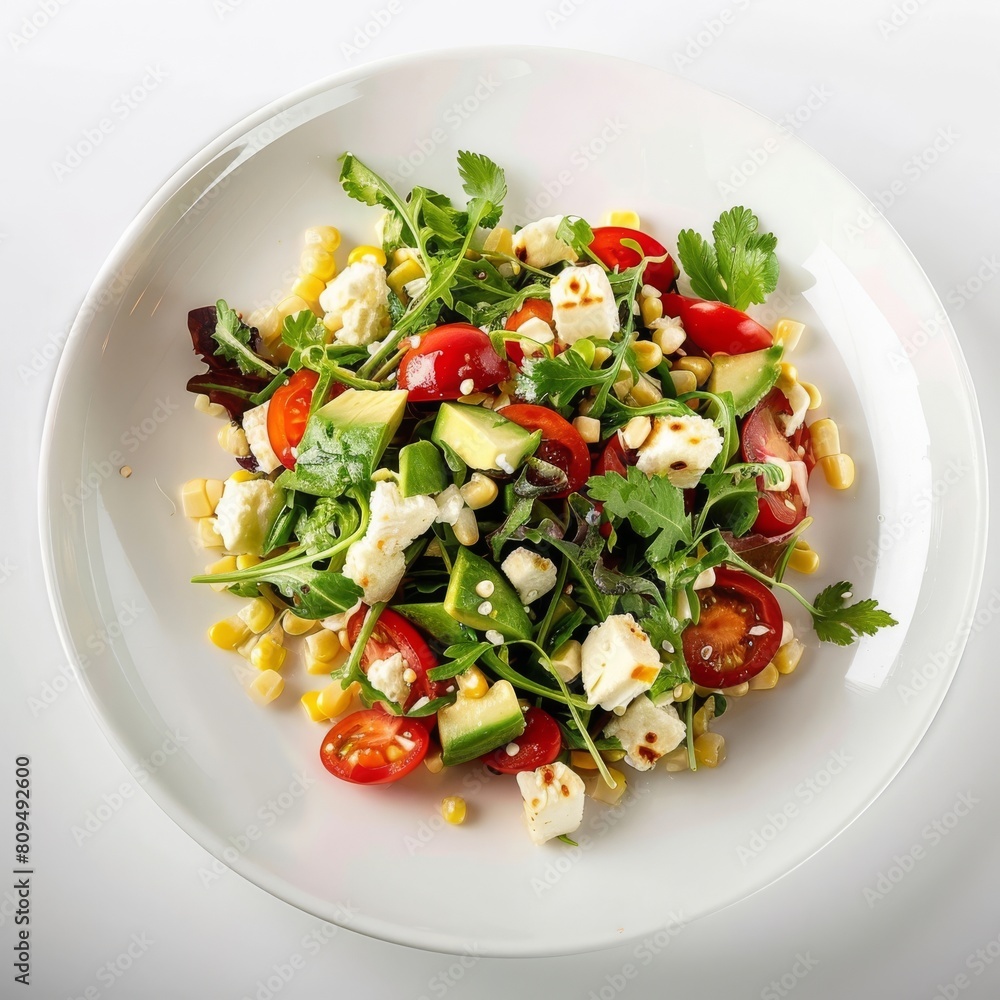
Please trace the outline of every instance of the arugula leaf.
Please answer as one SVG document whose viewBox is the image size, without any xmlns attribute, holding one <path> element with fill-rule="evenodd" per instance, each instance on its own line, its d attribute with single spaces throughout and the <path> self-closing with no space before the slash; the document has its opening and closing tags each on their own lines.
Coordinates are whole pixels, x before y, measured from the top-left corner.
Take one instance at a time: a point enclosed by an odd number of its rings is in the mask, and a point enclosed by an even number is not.
<svg viewBox="0 0 1000 1000">
<path fill-rule="evenodd" d="M 703 475 L 699 484 L 708 488 L 708 493 L 699 516 L 696 530 L 700 531 L 706 522 L 709 511 L 717 505 L 721 505 L 721 527 L 728 529 L 737 537 L 746 534 L 755 522 L 758 512 L 758 500 L 757 477 L 761 475 L 770 486 L 782 480 L 782 473 L 779 467 L 771 463 L 741 463 L 728 467 L 724 472 L 710 472 Z M 718 524 L 720 517 L 718 513 L 714 519 Z"/>
<path fill-rule="evenodd" d="M 458 170 L 463 182 L 463 189 L 471 200 L 468 208 L 470 229 L 474 229 L 476 225 L 492 228 L 499 222 L 507 192 L 504 171 L 493 161 L 483 154 L 466 151 L 458 151 Z M 478 216 L 474 225 L 472 221 L 474 216 Z"/>
<path fill-rule="evenodd" d="M 525 496 L 519 496 L 514 503 L 505 521 L 487 537 L 495 560 L 499 560 L 501 549 L 515 534 L 522 527 L 531 519 L 534 503 L 534 498 Z"/>
<path fill-rule="evenodd" d="M 272 366 L 256 355 L 250 346 L 252 329 L 241 321 L 238 315 L 223 299 L 219 299 L 216 304 L 217 323 L 212 337 L 217 343 L 216 354 L 236 363 L 242 373 L 277 375 L 279 370 Z"/>
<path fill-rule="evenodd" d="M 558 722 L 563 738 L 563 743 L 566 748 L 572 750 L 585 750 L 589 748 L 582 735 L 581 731 L 572 717 Z M 599 750 L 624 750 L 618 737 L 601 737 L 592 739 L 593 745 Z M 589 713 L 580 712 L 581 716 Z"/>
<path fill-rule="evenodd" d="M 295 532 L 301 546 L 308 552 L 315 553 L 329 549 L 337 540 L 352 535 L 360 527 L 361 515 L 357 507 L 345 501 L 328 497 L 319 497 L 311 512 L 301 517 L 295 527 Z"/>
<path fill-rule="evenodd" d="M 439 709 L 452 704 L 457 700 L 458 692 L 456 692 L 433 699 L 418 707 L 414 707 L 404 713 L 405 717 L 410 718 L 424 718 L 435 714 Z"/>
<path fill-rule="evenodd" d="M 443 681 L 454 677 L 466 671 L 481 657 L 483 653 L 492 648 L 489 642 L 463 642 L 450 645 L 445 649 L 444 656 L 449 657 L 451 661 L 442 663 L 427 672 L 429 679 L 433 681 Z"/>
<path fill-rule="evenodd" d="M 330 570 L 317 570 L 310 564 L 276 568 L 259 574 L 257 580 L 273 584 L 282 594 L 294 601 L 296 616 L 309 619 L 320 619 L 349 610 L 363 597 L 363 589 L 341 573 Z"/>
<path fill-rule="evenodd" d="M 844 604 L 846 597 L 850 595 L 852 585 L 847 582 L 838 582 L 827 587 L 815 598 L 813 615 L 814 627 L 820 640 L 842 645 L 850 645 L 858 636 L 875 634 L 881 628 L 899 624 L 890 614 L 879 607 L 875 599 L 862 600 L 848 606 Z"/>
<path fill-rule="evenodd" d="M 725 302 L 737 309 L 744 310 L 752 303 L 762 303 L 777 285 L 779 266 L 775 251 L 777 240 L 772 233 L 758 234 L 759 220 L 749 209 L 739 206 L 722 213 L 713 226 L 714 248 L 702 237 L 690 229 L 678 233 L 678 254 L 682 265 L 689 277 L 693 291 L 702 298 Z"/>
<path fill-rule="evenodd" d="M 351 197 L 370 206 L 382 206 L 393 216 L 392 223 L 393 230 L 400 231 L 405 229 L 413 240 L 417 240 L 417 229 L 404 202 L 387 182 L 348 151 L 339 158 L 342 164 L 339 180 L 346 193 Z"/>
</svg>

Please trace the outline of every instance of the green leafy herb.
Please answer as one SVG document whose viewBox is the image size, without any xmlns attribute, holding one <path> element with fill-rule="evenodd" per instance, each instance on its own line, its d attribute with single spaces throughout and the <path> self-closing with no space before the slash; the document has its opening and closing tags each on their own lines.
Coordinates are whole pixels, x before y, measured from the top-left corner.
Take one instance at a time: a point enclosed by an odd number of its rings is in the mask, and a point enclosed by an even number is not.
<svg viewBox="0 0 1000 1000">
<path fill-rule="evenodd" d="M 579 258 L 596 262 L 606 269 L 606 265 L 598 259 L 590 248 L 594 238 L 593 230 L 584 218 L 563 216 L 555 233 L 556 238 L 570 246 L 576 253 Z"/>
<path fill-rule="evenodd" d="M 454 677 L 464 672 L 472 666 L 492 645 L 487 642 L 464 642 L 451 645 L 444 650 L 444 656 L 449 657 L 450 662 L 444 662 L 428 671 L 428 678 L 433 681 L 443 681 Z"/>
<path fill-rule="evenodd" d="M 349 610 L 355 606 L 363 595 L 363 590 L 354 582 L 340 573 L 329 570 L 319 570 L 310 565 L 296 565 L 285 569 L 278 567 L 260 574 L 257 579 L 271 584 L 295 603 L 295 613 L 300 617 L 311 619 L 320 619 Z"/>
<path fill-rule="evenodd" d="M 852 585 L 847 582 L 839 582 L 826 587 L 814 600 L 813 618 L 815 631 L 821 640 L 841 645 L 851 645 L 861 635 L 872 635 L 882 628 L 899 624 L 890 614 L 879 607 L 876 599 L 867 599 L 845 606 L 845 601 L 850 595 Z"/>
<path fill-rule="evenodd" d="M 468 209 L 470 226 L 474 229 L 476 225 L 493 228 L 498 223 L 507 194 L 507 190 L 504 172 L 493 160 L 482 154 L 465 151 L 458 151 L 458 169 L 463 182 L 463 189 L 471 200 Z M 473 216 L 477 221 L 472 223 Z"/>
<path fill-rule="evenodd" d="M 297 370 L 301 367 L 300 357 L 303 351 L 315 346 L 323 346 L 326 341 L 327 332 L 322 320 L 310 310 L 304 310 L 285 317 L 281 333 L 281 341 L 293 349 L 287 365 L 289 369 Z"/>
<path fill-rule="evenodd" d="M 215 331 L 212 336 L 218 345 L 214 353 L 237 364 L 241 372 L 248 374 L 278 375 L 278 369 L 272 366 L 259 357 L 249 346 L 253 330 L 241 321 L 238 315 L 223 299 L 219 299 L 216 304 L 217 321 Z"/>
</svg>

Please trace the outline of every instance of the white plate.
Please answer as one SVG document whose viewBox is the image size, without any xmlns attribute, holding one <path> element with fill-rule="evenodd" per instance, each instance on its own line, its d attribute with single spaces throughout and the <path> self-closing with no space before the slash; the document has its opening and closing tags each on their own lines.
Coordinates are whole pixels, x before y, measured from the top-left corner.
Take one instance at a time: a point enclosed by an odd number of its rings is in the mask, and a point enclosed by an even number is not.
<svg viewBox="0 0 1000 1000">
<path fill-rule="evenodd" d="M 527 48 L 464 51 L 370 66 L 311 87 L 235 126 L 174 176 L 128 229 L 99 276 L 70 335 L 54 388 L 45 431 L 41 505 L 47 580 L 59 627 L 96 714 L 119 753 L 164 810 L 212 853 L 265 889 L 307 911 L 374 936 L 425 948 L 498 955 L 535 955 L 581 951 L 642 937 L 725 906 L 772 882 L 824 846 L 876 797 L 906 760 L 932 720 L 958 663 L 982 574 L 986 511 L 983 442 L 969 377 L 939 301 L 909 253 L 875 208 L 818 155 L 772 123 L 721 97 L 648 67 L 583 53 Z M 287 288 L 296 269 L 302 231 L 312 223 L 339 225 L 347 245 L 371 241 L 375 213 L 345 198 L 336 181 L 336 157 L 348 147 L 384 174 L 459 194 L 453 156 L 459 147 L 485 152 L 507 168 L 509 221 L 568 211 L 598 220 L 609 207 L 635 208 L 649 231 L 668 244 L 683 225 L 706 231 L 723 208 L 746 203 L 779 238 L 781 286 L 761 318 L 794 315 L 809 327 L 793 361 L 822 390 L 827 404 L 857 465 L 857 486 L 836 495 L 815 478 L 812 541 L 824 561 L 817 577 L 798 579 L 808 597 L 833 580 L 851 579 L 857 598 L 874 593 L 902 624 L 850 649 L 810 646 L 800 669 L 771 692 L 745 698 L 719 726 L 730 746 L 725 767 L 695 774 L 637 776 L 628 805 L 614 813 L 590 803 L 577 847 L 532 847 L 523 829 L 515 783 L 470 769 L 377 789 L 348 786 L 325 775 L 316 758 L 323 727 L 304 721 L 296 697 L 316 681 L 291 668 L 283 701 L 262 711 L 242 693 L 243 662 L 208 645 L 204 629 L 239 603 L 185 582 L 208 561 L 175 504 L 181 482 L 195 476 L 226 476 L 232 465 L 214 443 L 214 424 L 192 409 L 184 380 L 199 369 L 185 329 L 186 312 L 223 296 L 245 312 Z M 470 822 L 446 828 L 436 812 L 441 796 L 457 791 L 470 802 Z"/>
</svg>

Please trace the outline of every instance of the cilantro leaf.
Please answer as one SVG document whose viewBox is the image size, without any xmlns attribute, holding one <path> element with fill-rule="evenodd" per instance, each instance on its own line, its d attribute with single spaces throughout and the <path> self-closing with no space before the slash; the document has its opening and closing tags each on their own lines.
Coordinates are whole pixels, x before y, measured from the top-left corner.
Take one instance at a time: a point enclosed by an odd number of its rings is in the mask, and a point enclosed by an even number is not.
<svg viewBox="0 0 1000 1000">
<path fill-rule="evenodd" d="M 217 343 L 216 354 L 236 363 L 243 374 L 254 374 L 278 375 L 278 370 L 256 355 L 250 346 L 253 329 L 243 323 L 235 311 L 222 298 L 216 302 L 216 326 L 212 337 Z"/>
<path fill-rule="evenodd" d="M 471 200 L 469 205 L 470 227 L 475 228 L 472 219 L 475 215 L 479 216 L 475 224 L 492 228 L 499 222 L 507 192 L 504 170 L 488 157 L 482 154 L 465 151 L 458 151 L 458 170 L 463 182 L 463 189 Z"/>
<path fill-rule="evenodd" d="M 548 400 L 555 409 L 565 412 L 570 409 L 576 396 L 587 389 L 611 383 L 615 373 L 612 368 L 592 369 L 579 352 L 571 350 L 551 358 L 527 359 L 516 379 L 517 394 L 529 401 L 541 403 Z"/>
<path fill-rule="evenodd" d="M 369 206 L 380 206 L 386 209 L 393 218 L 384 224 L 400 237 L 403 229 L 409 232 L 413 240 L 417 239 L 417 229 L 404 202 L 390 185 L 382 178 L 348 151 L 341 156 L 342 167 L 339 179 L 344 190 L 351 197 Z"/>
<path fill-rule="evenodd" d="M 879 607 L 875 599 L 862 600 L 847 606 L 843 604 L 850 593 L 852 585 L 843 581 L 828 586 L 815 599 L 813 617 L 815 631 L 820 640 L 848 646 L 860 635 L 873 635 L 881 628 L 899 624 L 890 614 Z"/>
<path fill-rule="evenodd" d="M 594 239 L 594 232 L 587 221 L 578 217 L 563 216 L 558 226 L 555 234 L 556 238 L 571 247 L 577 255 L 579 259 L 597 262 L 607 271 L 607 266 L 589 249 Z"/>
<path fill-rule="evenodd" d="M 777 285 L 779 266 L 775 251 L 778 240 L 772 233 L 758 233 L 759 220 L 749 209 L 737 206 L 723 213 L 713 226 L 714 248 L 700 235 L 689 229 L 678 233 L 678 255 L 695 293 L 703 298 L 724 302 L 743 311 L 752 303 L 761 303 Z"/>
<path fill-rule="evenodd" d="M 281 341 L 293 349 L 286 366 L 296 370 L 301 367 L 301 353 L 313 346 L 325 345 L 327 332 L 322 320 L 307 308 L 297 313 L 285 317 L 281 332 Z"/>
</svg>

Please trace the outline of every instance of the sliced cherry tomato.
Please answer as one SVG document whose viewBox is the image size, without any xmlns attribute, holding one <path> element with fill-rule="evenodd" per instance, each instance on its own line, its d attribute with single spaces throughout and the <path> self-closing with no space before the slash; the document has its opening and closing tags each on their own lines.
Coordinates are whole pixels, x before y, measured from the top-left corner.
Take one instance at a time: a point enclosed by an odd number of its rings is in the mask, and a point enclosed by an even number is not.
<svg viewBox="0 0 1000 1000">
<path fill-rule="evenodd" d="M 412 771 L 425 757 L 429 744 L 428 730 L 420 720 L 398 717 L 376 710 L 362 710 L 351 714 L 339 721 L 325 736 L 320 746 L 320 758 L 327 770 L 337 777 L 352 783 L 375 784 L 395 781 Z"/>
<path fill-rule="evenodd" d="M 536 768 L 553 762 L 559 754 L 561 747 L 561 732 L 555 719 L 541 708 L 529 707 L 525 713 L 525 729 L 513 744 L 517 749 L 516 753 L 508 755 L 506 746 L 500 747 L 481 758 L 485 764 L 495 771 L 511 774 Z"/>
<path fill-rule="evenodd" d="M 744 460 L 748 462 L 766 462 L 773 457 L 789 462 L 804 461 L 804 454 L 800 455 L 792 443 L 779 429 L 775 418 L 778 413 L 791 414 L 791 409 L 785 396 L 779 389 L 773 389 L 744 419 L 741 431 L 741 448 Z M 793 528 L 805 518 L 807 507 L 799 490 L 794 484 L 787 491 L 769 491 L 764 489 L 763 477 L 758 477 L 758 488 L 763 494 L 758 500 L 758 515 L 752 531 L 769 537 L 782 534 Z M 811 467 L 807 462 L 807 475 Z"/>
<path fill-rule="evenodd" d="M 273 393 L 267 412 L 267 429 L 269 441 L 276 455 L 286 468 L 294 468 L 296 461 L 292 451 L 301 441 L 309 414 L 313 391 L 318 381 L 317 373 L 304 368 L 291 376 L 289 380 Z"/>
<path fill-rule="evenodd" d="M 568 476 L 568 483 L 565 489 L 550 493 L 551 498 L 563 498 L 580 489 L 588 478 L 591 466 L 590 452 L 579 432 L 562 416 L 546 407 L 532 404 L 511 404 L 498 411 L 506 418 L 530 431 L 542 430 L 542 440 L 535 454 L 536 457 L 561 469 Z"/>
<path fill-rule="evenodd" d="M 697 592 L 701 606 L 698 625 L 688 625 L 683 634 L 683 651 L 693 682 L 708 688 L 723 688 L 737 685 L 759 673 L 771 660 L 780 646 L 783 628 L 781 608 L 768 588 L 744 572 L 725 568 L 715 568 L 716 582 L 712 587 Z"/>
<path fill-rule="evenodd" d="M 637 457 L 637 451 L 625 448 L 618 433 L 614 433 L 608 440 L 599 456 L 594 460 L 593 475 L 603 475 L 608 472 L 614 472 L 624 477 L 627 476 L 627 469 L 629 465 L 634 465 Z"/>
<path fill-rule="evenodd" d="M 505 330 L 515 331 L 528 320 L 534 318 L 541 319 L 554 329 L 553 322 L 553 308 L 550 301 L 538 299 L 526 299 L 522 307 L 510 315 L 505 324 Z M 508 341 L 505 346 L 507 355 L 511 362 L 520 370 L 524 359 L 524 353 L 518 341 Z M 554 347 L 558 353 L 559 347 L 558 342 L 554 342 Z"/>
<path fill-rule="evenodd" d="M 431 700 L 442 695 L 446 684 L 429 680 L 427 671 L 438 665 L 438 661 L 424 639 L 412 624 L 396 612 L 385 608 L 381 614 L 362 654 L 361 666 L 365 671 L 376 660 L 387 659 L 399 652 L 408 667 L 414 671 L 416 678 L 411 684 L 410 694 L 403 708 L 408 711 L 419 698 L 426 697 Z M 363 625 L 368 609 L 364 605 L 348 621 L 348 638 L 353 646 Z M 429 721 L 429 728 L 433 721 L 432 716 Z"/>
<path fill-rule="evenodd" d="M 594 238 L 589 248 L 607 267 L 622 270 L 637 265 L 641 258 L 635 250 L 622 244 L 623 239 L 631 240 L 642 248 L 644 257 L 662 257 L 667 251 L 658 241 L 643 232 L 625 227 L 608 226 L 594 229 Z M 672 258 L 668 256 L 663 262 L 647 264 L 643 274 L 643 282 L 665 292 L 673 287 L 679 270 Z"/>
<path fill-rule="evenodd" d="M 467 323 L 454 323 L 438 327 L 421 335 L 418 346 L 409 350 L 400 363 L 398 373 L 398 388 L 409 390 L 409 401 L 416 402 L 457 399 L 461 396 L 487 389 L 510 376 L 510 366 L 494 349 L 488 335 L 478 328 Z"/>
<path fill-rule="evenodd" d="M 716 353 L 739 354 L 765 349 L 772 345 L 773 339 L 769 331 L 746 314 L 724 303 L 697 299 L 674 293 L 662 295 L 663 312 L 666 316 L 679 317 L 690 340 L 709 355 Z"/>
</svg>

